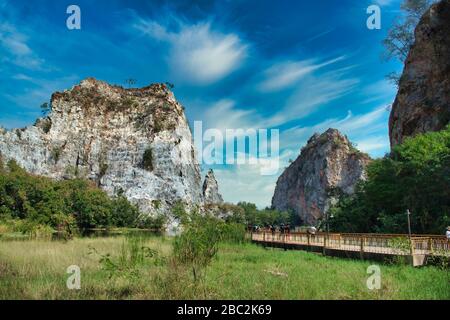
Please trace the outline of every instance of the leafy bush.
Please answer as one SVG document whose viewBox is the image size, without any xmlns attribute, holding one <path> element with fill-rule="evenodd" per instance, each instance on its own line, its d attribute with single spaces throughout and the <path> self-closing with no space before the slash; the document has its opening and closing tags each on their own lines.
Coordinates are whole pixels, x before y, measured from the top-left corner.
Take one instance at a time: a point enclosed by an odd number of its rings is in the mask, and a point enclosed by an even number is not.
<svg viewBox="0 0 450 320">
<path fill-rule="evenodd" d="M 150 147 L 146 149 L 143 156 L 143 160 L 142 165 L 143 163 L 143 168 L 148 171 L 153 171 L 153 155 L 152 150 Z"/>
<path fill-rule="evenodd" d="M 4 163 L 3 156 L 0 151 L 0 173 L 3 173 L 5 168 Z"/>
<path fill-rule="evenodd" d="M 149 215 L 143 216 L 142 216 L 138 219 L 137 226 L 138 227 L 144 229 L 158 230 L 162 230 L 167 222 L 167 218 L 165 216 L 161 214 L 162 215 L 158 215 L 155 217 Z"/>
<path fill-rule="evenodd" d="M 391 260 L 394 264 L 406 264 L 408 263 L 409 255 L 411 251 L 411 244 L 409 239 L 408 238 L 404 238 L 398 237 L 399 238 L 390 239 L 388 243 L 388 246 L 393 249 L 400 254 L 398 255 L 394 255 L 390 258 Z"/>
<path fill-rule="evenodd" d="M 219 225 L 220 239 L 220 240 L 224 242 L 235 243 L 241 243 L 245 242 L 246 230 L 245 226 L 243 224 L 239 223 L 223 223 Z"/>
<path fill-rule="evenodd" d="M 54 160 L 55 164 L 58 162 L 62 153 L 62 148 L 60 147 L 54 147 L 51 151 L 51 158 Z"/>
<path fill-rule="evenodd" d="M 100 254 L 94 247 L 90 247 L 90 254 L 96 254 L 100 256 L 100 260 L 99 261 L 104 271 L 108 272 L 110 278 L 119 276 L 135 279 L 139 276 L 139 268 L 143 266 L 151 260 L 153 260 L 153 264 L 158 265 L 165 263 L 165 261 L 156 250 L 146 246 L 146 238 L 135 236 L 127 236 L 121 246 L 118 257 L 113 257 L 110 253 L 104 254 Z"/>
<path fill-rule="evenodd" d="M 119 227 L 136 227 L 140 213 L 136 206 L 132 205 L 124 196 L 120 196 L 112 201 L 112 225 Z"/>
<path fill-rule="evenodd" d="M 203 216 L 193 211 L 183 222 L 183 230 L 182 234 L 176 237 L 174 241 L 173 248 L 174 255 L 177 261 L 192 268 L 193 275 L 195 282 L 197 279 L 200 271 L 208 265 L 216 254 L 218 249 L 218 245 L 221 237 L 219 230 L 219 220 L 215 218 L 207 216 Z"/>
<path fill-rule="evenodd" d="M 395 147 L 391 155 L 374 161 L 367 168 L 368 179 L 357 186 L 355 194 L 351 196 L 342 196 L 336 205 L 331 208 L 330 213 L 332 217 L 330 223 L 331 229 L 341 232 L 371 232 L 408 233 L 407 217 L 405 213 L 408 208 L 411 212 L 411 224 L 413 233 L 430 233 L 441 234 L 450 223 L 450 126 L 439 132 L 431 132 L 407 139 L 403 144 Z"/>
<path fill-rule="evenodd" d="M 240 223 L 227 223 L 222 220 L 210 215 L 202 215 L 195 211 L 188 213 L 180 208 L 178 214 L 182 222 L 183 232 L 174 239 L 173 246 L 174 261 L 176 265 L 180 264 L 185 266 L 191 268 L 195 283 L 201 275 L 202 270 L 208 266 L 216 255 L 218 251 L 219 243 L 224 242 L 241 243 L 245 241 L 246 230 L 244 225 Z"/>
<path fill-rule="evenodd" d="M 28 174 L 14 161 L 8 161 L 7 169 L 0 173 L 0 219 L 25 219 L 37 224 L 47 225 L 56 229 L 63 229 L 70 233 L 75 230 L 75 223 L 78 228 L 106 227 L 111 226 L 132 227 L 136 226 L 136 222 L 139 215 L 137 208 L 133 206 L 123 196 L 113 199 L 109 198 L 105 192 L 97 188 L 90 182 L 78 179 L 63 181 L 55 181 L 48 178 Z"/>
<path fill-rule="evenodd" d="M 45 116 L 49 113 L 51 112 L 52 108 L 52 107 L 51 103 L 46 102 L 44 103 L 40 106 L 40 107 L 42 115 Z"/>
</svg>

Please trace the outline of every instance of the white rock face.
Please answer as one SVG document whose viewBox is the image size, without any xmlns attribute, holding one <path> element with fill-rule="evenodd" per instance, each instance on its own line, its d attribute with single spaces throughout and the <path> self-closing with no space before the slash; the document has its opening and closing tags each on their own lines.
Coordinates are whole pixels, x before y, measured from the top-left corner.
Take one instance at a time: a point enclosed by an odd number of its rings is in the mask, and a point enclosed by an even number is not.
<svg viewBox="0 0 450 320">
<path fill-rule="evenodd" d="M 36 124 L 25 129 L 0 132 L 0 152 L 5 160 L 14 159 L 30 173 L 47 176 L 56 179 L 85 178 L 94 181 L 111 196 L 122 193 L 143 212 L 148 214 L 167 213 L 177 200 L 190 205 L 201 205 L 203 201 L 201 177 L 190 130 L 183 109 L 166 86 L 158 84 L 139 89 L 126 89 L 89 78 L 70 90 L 54 93 L 51 100 L 52 112 L 48 118 L 38 120 Z"/>
</svg>

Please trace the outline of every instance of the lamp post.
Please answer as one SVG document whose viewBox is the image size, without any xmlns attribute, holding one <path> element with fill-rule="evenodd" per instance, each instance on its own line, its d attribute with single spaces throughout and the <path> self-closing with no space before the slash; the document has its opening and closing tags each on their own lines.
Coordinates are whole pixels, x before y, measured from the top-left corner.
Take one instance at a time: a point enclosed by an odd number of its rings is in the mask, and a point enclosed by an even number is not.
<svg viewBox="0 0 450 320">
<path fill-rule="evenodd" d="M 410 246 L 410 249 L 411 255 L 413 251 L 412 250 L 412 241 L 411 237 L 412 239 L 411 232 L 411 224 L 410 217 L 411 213 L 409 209 L 408 208 L 406 212 L 407 216 L 408 226 L 408 230 Z"/>
</svg>

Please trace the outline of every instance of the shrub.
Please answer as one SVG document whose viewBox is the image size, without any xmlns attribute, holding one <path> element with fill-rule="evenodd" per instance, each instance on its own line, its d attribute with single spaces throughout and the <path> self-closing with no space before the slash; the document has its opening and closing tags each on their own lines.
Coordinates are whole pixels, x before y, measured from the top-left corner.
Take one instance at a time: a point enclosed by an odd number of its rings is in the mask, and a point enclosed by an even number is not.
<svg viewBox="0 0 450 320">
<path fill-rule="evenodd" d="M 43 116 L 45 116 L 49 113 L 51 112 L 52 108 L 52 107 L 51 103 L 46 102 L 44 103 L 40 106 L 41 111 Z"/>
<path fill-rule="evenodd" d="M 220 234 L 220 240 L 224 242 L 235 243 L 241 243 L 245 242 L 246 230 L 245 226 L 243 224 L 239 223 L 221 223 L 220 226 L 219 230 Z"/>
<path fill-rule="evenodd" d="M 51 151 L 51 158 L 54 160 L 55 164 L 58 162 L 62 153 L 62 148 L 60 147 L 54 147 Z"/>
<path fill-rule="evenodd" d="M 167 222 L 167 217 L 161 214 L 154 217 L 150 215 L 141 216 L 138 220 L 137 225 L 138 228 L 155 230 L 158 231 L 163 230 Z"/>
<path fill-rule="evenodd" d="M 197 281 L 200 271 L 208 265 L 216 254 L 218 249 L 218 245 L 221 237 L 219 230 L 219 220 L 213 217 L 203 216 L 193 211 L 183 222 L 183 233 L 175 238 L 173 248 L 174 255 L 177 261 L 192 268 L 194 280 Z"/>
<path fill-rule="evenodd" d="M 409 255 L 411 251 L 411 244 L 409 239 L 407 238 L 403 238 L 399 237 L 399 238 L 390 239 L 388 243 L 388 246 L 393 249 L 397 252 L 399 253 L 399 255 L 395 255 L 391 257 L 391 261 L 396 264 L 406 264 L 408 263 Z"/>
<path fill-rule="evenodd" d="M 136 206 L 132 205 L 124 196 L 120 196 L 112 201 L 112 206 L 111 221 L 114 226 L 121 227 L 136 227 L 138 218 L 140 214 Z"/>
<path fill-rule="evenodd" d="M 16 232 L 20 232 L 27 235 L 32 239 L 51 239 L 54 231 L 49 225 L 40 224 L 36 222 L 29 220 L 17 220 L 14 224 L 13 230 Z"/>
<path fill-rule="evenodd" d="M 46 118 L 44 119 L 39 119 L 36 124 L 36 125 L 42 129 L 44 133 L 49 133 L 49 132 L 51 129 L 52 123 L 50 118 Z"/>
<path fill-rule="evenodd" d="M 139 277 L 139 268 L 144 265 L 150 260 L 153 260 L 153 265 L 158 265 L 164 263 L 164 260 L 157 251 L 146 246 L 145 238 L 136 236 L 127 236 L 121 246 L 118 258 L 113 256 L 109 253 L 105 254 L 101 254 L 93 247 L 89 247 L 90 250 L 89 254 L 96 254 L 100 256 L 100 260 L 99 261 L 102 266 L 102 269 L 108 273 L 110 278 L 117 276 L 135 279 Z"/>
<path fill-rule="evenodd" d="M 103 162 L 100 165 L 99 171 L 100 169 L 99 176 L 100 179 L 105 176 L 109 167 L 107 163 Z"/>
<path fill-rule="evenodd" d="M 148 171 L 153 171 L 153 155 L 152 150 L 150 147 L 146 149 L 143 156 L 143 160 L 142 164 L 144 169 Z"/>
</svg>

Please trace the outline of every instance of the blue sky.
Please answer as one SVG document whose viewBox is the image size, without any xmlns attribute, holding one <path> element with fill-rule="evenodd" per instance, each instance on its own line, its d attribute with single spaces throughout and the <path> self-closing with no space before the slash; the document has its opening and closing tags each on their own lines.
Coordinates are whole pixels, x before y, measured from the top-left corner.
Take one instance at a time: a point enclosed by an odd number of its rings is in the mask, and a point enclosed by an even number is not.
<svg viewBox="0 0 450 320">
<path fill-rule="evenodd" d="M 388 127 L 388 107 L 395 97 L 396 89 L 384 79 L 390 71 L 400 71 L 402 67 L 397 61 L 385 62 L 380 58 L 383 48 L 381 42 L 393 20 L 399 15 L 400 0 L 282 1 L 162 1 L 126 1 L 112 0 L 82 1 L 42 0 L 36 1 L 0 0 L 0 125 L 7 128 L 22 127 L 32 124 L 40 114 L 39 105 L 48 100 L 52 92 L 69 88 L 88 76 L 122 85 L 127 78 L 137 79 L 137 86 L 169 81 L 175 85 L 174 94 L 185 107 L 189 121 L 202 120 L 205 128 L 276 128 L 280 130 L 281 165 L 279 173 L 273 176 L 261 176 L 258 166 L 247 165 L 216 167 L 215 171 L 225 200 L 235 202 L 242 200 L 254 202 L 261 206 L 269 205 L 277 178 L 290 159 L 295 159 L 308 138 L 315 132 L 322 132 L 331 127 L 341 130 L 362 150 L 377 158 L 389 150 Z M 366 27 L 367 7 L 373 3 L 381 6 L 382 30 L 370 30 Z M 81 30 L 68 30 L 66 26 L 66 9 L 71 3 L 81 7 Z"/>
</svg>

